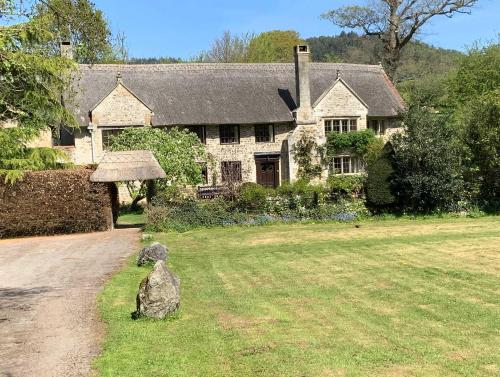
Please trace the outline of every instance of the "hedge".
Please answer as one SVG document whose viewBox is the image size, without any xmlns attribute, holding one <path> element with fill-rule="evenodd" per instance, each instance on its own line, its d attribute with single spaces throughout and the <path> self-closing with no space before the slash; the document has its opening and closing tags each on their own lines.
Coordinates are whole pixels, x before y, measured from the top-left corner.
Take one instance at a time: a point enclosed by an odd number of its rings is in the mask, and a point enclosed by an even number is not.
<svg viewBox="0 0 500 377">
<path fill-rule="evenodd" d="M 72 169 L 70 170 L 55 170 L 32 172 L 25 173 L 23 179 L 13 184 L 6 183 L 0 178 L 0 238 L 85 232 L 109 230 L 113 223 L 112 209 L 117 201 L 116 192 L 116 186 L 107 184 L 90 182 L 91 169 Z"/>
</svg>

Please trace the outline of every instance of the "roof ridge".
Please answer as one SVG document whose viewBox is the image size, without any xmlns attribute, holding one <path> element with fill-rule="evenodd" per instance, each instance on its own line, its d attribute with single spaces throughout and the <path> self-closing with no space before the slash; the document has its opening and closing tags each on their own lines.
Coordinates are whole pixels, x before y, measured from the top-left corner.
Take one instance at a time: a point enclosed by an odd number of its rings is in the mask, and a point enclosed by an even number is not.
<svg viewBox="0 0 500 377">
<path fill-rule="evenodd" d="M 189 69 L 190 70 L 236 70 L 241 69 L 252 70 L 256 69 L 273 71 L 280 70 L 288 70 L 294 68 L 294 63 L 164 63 L 160 64 L 78 64 L 80 68 L 96 71 L 116 71 L 117 69 L 125 72 L 130 71 L 161 71 L 168 70 L 172 71 Z M 374 69 L 372 68 L 380 69 L 380 65 L 375 65 L 348 63 L 337 63 L 315 62 L 311 62 L 311 66 L 315 68 L 348 68 L 350 67 L 358 69 L 363 68 Z"/>
</svg>

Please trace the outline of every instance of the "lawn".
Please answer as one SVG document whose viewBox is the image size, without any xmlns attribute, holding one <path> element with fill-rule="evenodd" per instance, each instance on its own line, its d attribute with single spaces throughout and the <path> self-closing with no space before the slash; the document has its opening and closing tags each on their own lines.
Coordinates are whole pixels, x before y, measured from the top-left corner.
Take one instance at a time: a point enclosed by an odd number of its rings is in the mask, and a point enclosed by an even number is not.
<svg viewBox="0 0 500 377">
<path fill-rule="evenodd" d="M 449 376 L 500 376 L 500 216 L 477 219 L 446 219 L 367 221 L 356 227 L 352 224 L 279 225 L 243 228 L 235 227 L 156 235 L 156 239 L 170 247 L 169 267 L 181 277 L 181 309 L 175 317 L 160 321 L 141 319 L 133 322 L 130 315 L 135 308 L 135 296 L 140 281 L 150 270 L 130 265 L 111 279 L 99 300 L 102 314 L 109 327 L 103 353 L 94 364 L 102 376 Z"/>
<path fill-rule="evenodd" d="M 142 225 L 146 222 L 146 216 L 142 211 L 140 212 L 127 212 L 119 215 L 117 223 L 117 225 L 121 226 Z"/>
</svg>

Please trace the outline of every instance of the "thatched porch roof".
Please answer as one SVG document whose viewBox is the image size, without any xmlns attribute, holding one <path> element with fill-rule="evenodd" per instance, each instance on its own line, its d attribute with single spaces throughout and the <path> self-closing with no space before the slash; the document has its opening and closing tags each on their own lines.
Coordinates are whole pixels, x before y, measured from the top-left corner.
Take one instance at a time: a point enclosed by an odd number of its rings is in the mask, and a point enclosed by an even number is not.
<svg viewBox="0 0 500 377">
<path fill-rule="evenodd" d="M 138 150 L 136 151 L 106 152 L 98 165 L 97 169 L 91 176 L 90 180 L 94 182 L 113 182 L 150 180 L 167 177 L 166 175 L 151 151 L 145 150 Z"/>
</svg>

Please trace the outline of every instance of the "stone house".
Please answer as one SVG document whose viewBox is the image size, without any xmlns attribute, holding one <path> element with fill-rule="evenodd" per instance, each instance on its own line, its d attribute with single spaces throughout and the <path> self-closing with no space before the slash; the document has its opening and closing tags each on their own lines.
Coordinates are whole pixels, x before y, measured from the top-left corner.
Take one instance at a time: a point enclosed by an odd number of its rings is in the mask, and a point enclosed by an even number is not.
<svg viewBox="0 0 500 377">
<path fill-rule="evenodd" d="M 218 64 L 202 63 L 147 65 L 80 65 L 75 83 L 75 114 L 80 126 L 79 130 L 70 132 L 62 129 L 57 148 L 64 148 L 78 165 L 99 162 L 108 145 L 109 137 L 117 134 L 127 127 L 185 127 L 196 133 L 215 163 L 203 165 L 207 184 L 218 184 L 227 180 L 249 181 L 276 187 L 283 182 L 296 179 L 297 169 L 293 156 L 293 146 L 303 132 L 312 135 L 320 145 L 328 132 L 350 132 L 371 127 L 379 136 L 394 131 L 393 121 L 404 102 L 380 65 L 367 65 L 327 63 L 310 63 L 309 46 L 296 46 L 295 51 L 295 64 Z M 354 174 L 362 171 L 362 165 L 348 154 L 334 158 L 332 167 L 324 172 L 325 178 L 329 173 Z"/>
</svg>

